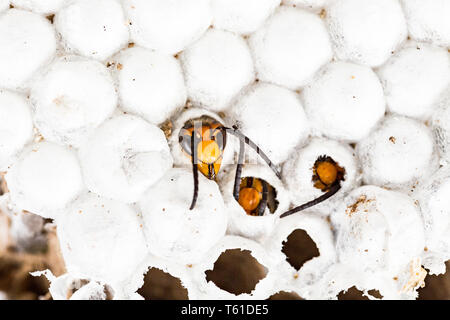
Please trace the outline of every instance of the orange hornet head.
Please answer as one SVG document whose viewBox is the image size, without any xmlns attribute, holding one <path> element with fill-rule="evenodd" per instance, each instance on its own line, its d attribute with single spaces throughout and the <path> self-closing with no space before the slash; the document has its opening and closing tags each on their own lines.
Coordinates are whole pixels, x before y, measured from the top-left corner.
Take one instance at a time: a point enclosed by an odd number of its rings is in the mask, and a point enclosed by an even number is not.
<svg viewBox="0 0 450 320">
<path fill-rule="evenodd" d="M 256 212 L 260 204 L 262 199 L 263 187 L 261 181 L 258 179 L 249 178 L 245 178 L 241 180 L 241 182 L 238 202 L 248 215 L 257 215 Z"/>
<path fill-rule="evenodd" d="M 223 153 L 226 143 L 226 135 L 225 131 L 221 130 L 222 124 L 212 118 L 204 116 L 200 118 L 188 121 L 181 130 L 179 136 L 179 141 L 183 151 L 191 157 L 194 156 L 191 149 L 192 137 L 194 134 L 196 143 L 193 150 L 197 159 L 197 165 L 198 169 L 203 175 L 209 179 L 215 179 L 220 169 L 222 160 Z"/>
<path fill-rule="evenodd" d="M 273 214 L 276 210 L 279 203 L 277 199 L 277 192 L 273 186 L 263 179 L 256 177 L 246 177 L 241 179 L 239 190 L 238 202 L 245 211 L 247 215 L 254 216 L 264 216 L 267 207 L 269 209 L 269 213 Z"/>
<path fill-rule="evenodd" d="M 312 179 L 316 188 L 320 189 L 325 192 L 330 190 L 331 187 L 340 182 L 346 180 L 344 179 L 345 173 L 345 169 L 341 167 L 330 157 L 324 156 L 320 156 L 317 160 L 314 165 L 313 170 L 313 175 Z"/>
</svg>

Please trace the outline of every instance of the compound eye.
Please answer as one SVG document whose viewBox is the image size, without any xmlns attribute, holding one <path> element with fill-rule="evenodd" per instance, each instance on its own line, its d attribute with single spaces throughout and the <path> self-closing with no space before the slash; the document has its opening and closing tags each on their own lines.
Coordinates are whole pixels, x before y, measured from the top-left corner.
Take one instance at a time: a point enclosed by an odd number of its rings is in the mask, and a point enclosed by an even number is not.
<svg viewBox="0 0 450 320">
<path fill-rule="evenodd" d="M 212 138 L 217 144 L 220 150 L 224 150 L 226 143 L 226 138 L 224 135 L 222 130 L 216 130 L 213 135 Z"/>
<path fill-rule="evenodd" d="M 179 142 L 182 148 L 187 154 L 192 155 L 191 144 L 191 134 L 190 136 L 189 132 L 183 132 L 183 129 L 181 133 L 180 131 L 179 140 Z"/>
</svg>

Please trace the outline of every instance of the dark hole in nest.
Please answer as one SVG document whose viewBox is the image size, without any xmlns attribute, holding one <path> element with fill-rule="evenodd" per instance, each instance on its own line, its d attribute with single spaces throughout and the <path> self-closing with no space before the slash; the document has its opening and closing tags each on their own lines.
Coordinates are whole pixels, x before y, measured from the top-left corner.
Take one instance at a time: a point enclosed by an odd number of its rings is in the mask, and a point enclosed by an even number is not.
<svg viewBox="0 0 450 320">
<path fill-rule="evenodd" d="M 338 300 L 369 300 L 368 296 L 364 296 L 362 291 L 357 289 L 354 285 L 346 291 L 345 290 L 341 291 L 338 295 Z M 378 290 L 373 289 L 368 291 L 368 295 L 369 294 L 374 297 L 380 299 L 383 297 L 379 292 Z"/>
<path fill-rule="evenodd" d="M 276 293 L 268 298 L 267 300 L 305 300 L 302 298 L 297 294 L 293 292 L 279 291 L 281 292 Z"/>
<path fill-rule="evenodd" d="M 137 292 L 147 300 L 188 300 L 188 294 L 187 289 L 182 286 L 180 279 L 174 277 L 168 273 L 156 268 L 150 268 L 146 274 L 144 278 L 144 284 Z"/>
<path fill-rule="evenodd" d="M 30 275 L 26 277 L 25 282 L 25 287 L 27 291 L 29 291 L 34 292 L 40 296 L 44 295 L 47 293 L 49 285 L 48 281 L 44 278 L 39 277 L 35 277 L 31 275 Z"/>
<path fill-rule="evenodd" d="M 378 290 L 372 289 L 373 290 L 369 290 L 368 293 L 372 296 L 379 299 L 382 299 L 383 297 Z"/>
<path fill-rule="evenodd" d="M 446 261 L 447 272 L 438 276 L 434 275 L 428 275 L 425 279 L 425 287 L 418 289 L 419 296 L 417 300 L 450 300 L 450 261 Z"/>
<path fill-rule="evenodd" d="M 314 187 L 324 192 L 328 191 L 334 186 L 341 183 L 343 181 L 345 181 L 345 168 L 341 167 L 334 159 L 326 155 L 322 155 L 317 158 L 312 169 L 313 173 L 312 178 L 313 183 L 314 181 Z"/>
<path fill-rule="evenodd" d="M 227 291 L 233 294 L 238 295 L 244 293 L 248 294 L 252 292 L 259 281 L 266 277 L 267 269 L 254 258 L 248 250 L 230 249 L 222 253 L 214 264 L 214 269 L 205 271 L 206 276 L 206 280 L 214 282 L 216 286 L 223 290 Z"/>
<path fill-rule="evenodd" d="M 282 252 L 286 255 L 286 259 L 289 264 L 297 270 L 298 270 L 302 267 L 304 263 L 310 260 L 315 257 L 319 257 L 320 253 L 315 243 L 308 234 L 307 232 L 301 229 L 296 229 L 288 236 L 287 241 L 283 242 Z"/>
<path fill-rule="evenodd" d="M 278 207 L 279 203 L 277 199 L 277 190 L 269 183 L 263 179 L 254 177 L 241 177 L 239 199 L 239 203 L 248 215 L 258 216 L 261 211 L 264 214 L 266 206 L 268 208 L 270 213 L 273 214 Z M 265 187 L 267 191 L 267 201 L 265 205 L 262 200 L 263 194 Z"/>
<path fill-rule="evenodd" d="M 173 126 L 173 122 L 171 120 L 167 120 L 167 121 L 160 125 L 160 128 L 164 133 L 166 137 L 166 139 L 170 138 L 170 137 L 172 134 Z"/>
<path fill-rule="evenodd" d="M 359 290 L 354 286 L 352 287 L 345 291 L 346 290 L 341 291 L 338 295 L 338 300 L 369 300 L 368 297 L 364 296 L 363 297 L 363 292 Z"/>
</svg>

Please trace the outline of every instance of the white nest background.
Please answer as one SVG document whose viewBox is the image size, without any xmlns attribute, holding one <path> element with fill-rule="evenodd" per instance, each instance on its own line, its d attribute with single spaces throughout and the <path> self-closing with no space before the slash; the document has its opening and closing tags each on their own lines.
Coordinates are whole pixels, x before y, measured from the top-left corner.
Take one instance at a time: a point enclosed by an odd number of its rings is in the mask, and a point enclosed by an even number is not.
<svg viewBox="0 0 450 320">
<path fill-rule="evenodd" d="M 104 286 L 111 288 L 115 299 L 142 299 L 138 292 L 147 269 L 154 266 L 180 279 L 190 299 L 265 299 L 280 291 L 293 292 L 306 299 L 333 299 L 353 285 L 373 300 L 370 290 L 377 290 L 386 299 L 415 299 L 426 274 L 443 274 L 450 251 L 450 0 L 15 0 L 0 0 L 0 171 L 4 172 L 9 191 L 0 197 L 2 209 L 14 217 L 25 211 L 54 220 L 68 273 L 57 278 L 48 271 L 53 299 L 66 299 L 68 287 L 78 279 L 90 280 L 71 299 L 105 298 Z M 231 195 L 239 142 L 230 135 L 217 181 L 208 180 L 200 173 L 200 190 L 196 209 L 189 211 L 194 186 L 189 157 L 182 153 L 177 134 L 186 121 L 206 114 L 228 126 L 236 125 L 265 151 L 283 173 L 280 181 L 262 161 L 243 166 L 243 175 L 262 178 L 277 189 L 278 209 L 261 217 L 248 216 Z M 210 270 L 222 252 L 234 249 L 247 250 L 266 269 L 266 275 L 251 292 L 234 295 L 206 280 L 205 271 Z M 322 154 L 330 157 L 346 169 L 341 191 L 329 200 L 298 214 L 279 219 L 281 213 L 322 194 L 312 183 L 312 165 Z M 289 263 L 281 249 L 288 236 L 297 229 L 306 230 L 321 254 L 303 264 L 299 271 Z M 171 124 L 170 137 L 163 133 Z"/>
</svg>

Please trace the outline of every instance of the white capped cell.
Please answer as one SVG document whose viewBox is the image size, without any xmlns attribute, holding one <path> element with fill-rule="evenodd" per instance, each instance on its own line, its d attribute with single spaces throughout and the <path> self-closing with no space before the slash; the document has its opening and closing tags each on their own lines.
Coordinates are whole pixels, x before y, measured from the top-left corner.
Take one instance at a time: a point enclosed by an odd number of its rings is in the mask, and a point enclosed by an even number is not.
<svg viewBox="0 0 450 320">
<path fill-rule="evenodd" d="M 333 211 L 336 206 L 348 192 L 358 186 L 361 180 L 361 175 L 359 172 L 359 164 L 355 152 L 349 145 L 330 139 L 316 137 L 311 140 L 309 144 L 296 152 L 287 160 L 283 166 L 283 179 L 286 183 L 288 189 L 293 203 L 293 207 L 298 206 L 317 198 L 325 193 L 320 188 L 316 187 L 313 179 L 316 174 L 315 169 L 316 163 L 320 162 L 322 158 L 331 158 L 338 166 L 344 170 L 343 175 L 343 180 L 340 182 L 341 188 L 335 195 L 320 204 L 314 206 L 309 210 L 317 214 L 327 216 Z"/>
<path fill-rule="evenodd" d="M 383 122 L 372 134 L 357 145 L 357 153 L 359 157 L 363 171 L 363 179 L 366 184 L 373 184 L 381 186 L 400 188 L 411 188 L 419 182 L 424 177 L 436 170 L 437 162 L 433 138 L 431 131 L 427 126 L 415 120 L 399 116 L 389 116 Z"/>
<path fill-rule="evenodd" d="M 0 12 L 1 12 L 5 10 L 9 7 L 9 0 L 0 0 Z"/>
<path fill-rule="evenodd" d="M 55 16 L 54 21 L 57 31 L 61 34 L 64 47 L 68 51 L 99 60 L 103 60 L 115 53 L 122 47 L 128 43 L 129 35 L 129 31 L 126 23 L 126 19 L 121 4 L 118 0 L 79 0 L 70 4 L 58 12 Z"/>
<path fill-rule="evenodd" d="M 209 0 L 194 0 L 190 1 L 180 0 L 123 0 L 124 7 L 128 17 L 132 40 L 138 44 L 144 47 L 171 54 L 175 54 L 183 50 L 191 43 L 198 39 L 208 28 L 212 21 L 212 14 Z"/>
<path fill-rule="evenodd" d="M 78 198 L 57 220 L 58 227 L 57 232 L 66 267 L 69 273 L 80 278 L 92 278 L 106 282 L 112 285 L 116 285 L 130 278 L 147 255 L 147 249 L 140 220 L 136 211 L 129 206 L 120 202 L 107 199 L 93 193 L 85 193 Z"/>
<path fill-rule="evenodd" d="M 213 25 L 217 28 L 222 29 L 241 34 L 248 34 L 257 30 L 279 5 L 281 0 L 212 0 L 211 4 L 213 15 Z"/>
<path fill-rule="evenodd" d="M 56 13 L 59 10 L 64 6 L 69 3 L 70 0 L 11 0 L 11 4 L 18 8 L 29 10 L 37 13 L 48 14 Z"/>
<path fill-rule="evenodd" d="M 339 61 L 330 63 L 321 70 L 310 84 L 303 89 L 302 96 L 306 113 L 316 132 L 337 140 L 357 141 L 368 135 L 385 113 L 385 100 L 381 83 L 374 72 L 368 67 L 346 62 Z"/>
<path fill-rule="evenodd" d="M 30 12 L 14 9 L 10 9 L 0 16 L 0 71 L 0 87 L 3 87 L 12 89 L 23 88 L 27 86 L 27 82 L 36 72 L 40 68 L 51 60 L 56 50 L 56 42 L 55 33 L 53 27 L 48 20 L 41 16 Z"/>
<path fill-rule="evenodd" d="M 406 39 L 408 33 L 406 24 L 400 4 L 397 0 L 380 0 L 376 1 L 366 0 L 338 0 L 333 2 L 326 8 L 327 22 L 336 56 L 340 59 L 375 67 L 384 63 L 395 49 Z"/>
<path fill-rule="evenodd" d="M 75 152 L 66 147 L 48 142 L 43 142 L 31 145 L 22 152 L 19 158 L 11 167 L 6 176 L 12 202 L 20 208 L 45 217 L 49 217 L 53 218 L 58 215 L 63 214 L 62 210 L 73 200 L 76 198 L 83 188 L 83 183 L 80 166 Z"/>
<path fill-rule="evenodd" d="M 275 13 L 266 23 L 249 38 L 249 43 L 255 63 L 257 76 L 260 80 L 270 82 L 293 89 L 298 89 L 306 84 L 317 70 L 332 59 L 332 52 L 331 43 L 325 25 L 318 15 L 297 8 L 287 7 L 280 7 Z"/>
<path fill-rule="evenodd" d="M 331 216 L 331 222 L 337 233 L 336 242 L 336 247 L 339 261 L 358 273 L 362 273 L 366 278 L 370 275 L 375 280 L 385 275 L 397 284 L 402 285 L 400 278 L 397 283 L 394 278 L 409 268 L 411 261 L 420 258 L 425 246 L 424 231 L 419 209 L 412 199 L 404 194 L 368 185 L 354 190 L 346 197 L 344 201 Z"/>
<path fill-rule="evenodd" d="M 179 168 L 169 170 L 159 182 L 149 188 L 139 202 L 142 213 L 145 235 L 149 250 L 155 256 L 163 258 L 182 264 L 190 264 L 198 262 L 209 249 L 213 246 L 224 236 L 227 225 L 227 217 L 224 203 L 217 184 L 213 181 L 209 180 L 199 173 L 199 190 L 197 203 L 193 210 L 189 210 L 193 196 L 194 184 L 192 170 Z"/>
<path fill-rule="evenodd" d="M 252 58 L 248 47 L 245 41 L 240 37 L 230 32 L 213 29 L 211 29 L 199 40 L 187 48 L 180 56 L 185 75 L 188 97 L 193 103 L 213 111 L 220 111 L 227 107 L 234 96 L 245 86 L 254 81 L 254 72 Z"/>
<path fill-rule="evenodd" d="M 450 2 L 446 0 L 402 0 L 402 4 L 407 21 L 409 32 L 412 38 L 419 41 L 430 42 L 436 45 L 446 47 L 450 47 Z"/>
<path fill-rule="evenodd" d="M 51 65 L 35 83 L 31 91 L 31 100 L 35 108 L 34 121 L 44 138 L 50 141 L 77 146 L 99 125 L 111 115 L 116 107 L 117 97 L 112 78 L 105 66 L 98 62 L 77 57 L 60 58 Z"/>
<path fill-rule="evenodd" d="M 145 190 L 162 177 L 168 169 L 172 167 L 173 160 L 163 132 L 154 125 L 150 124 L 138 117 L 129 115 L 121 115 L 113 118 L 102 124 L 90 137 L 87 142 L 80 147 L 79 154 L 86 185 L 89 190 L 107 198 L 129 203 L 135 202 L 141 197 Z"/>
<path fill-rule="evenodd" d="M 119 96 L 121 109 L 128 112 L 141 116 L 148 121 L 155 124 L 159 124 L 165 121 L 178 109 L 185 105 L 187 97 L 183 73 L 179 61 L 172 56 L 154 51 L 145 49 L 141 47 L 133 47 L 123 51 L 114 59 L 115 63 L 115 75 L 118 80 Z"/>
<path fill-rule="evenodd" d="M 309 135 L 309 126 L 307 118 L 302 105 L 297 94 L 285 88 L 276 85 L 265 83 L 257 83 L 244 92 L 236 100 L 231 110 L 231 116 L 241 132 L 257 144 L 260 148 L 270 159 L 274 163 L 278 164 L 287 159 L 296 146 L 303 143 Z M 252 155 L 252 159 L 257 159 L 255 153 L 246 153 Z"/>
<path fill-rule="evenodd" d="M 31 140 L 33 133 L 33 125 L 30 107 L 25 97 L 7 90 L 0 90 L 0 119 L 4 120 L 0 123 L 0 170 L 10 164 L 13 159 L 12 158 Z"/>
<path fill-rule="evenodd" d="M 450 83 L 450 56 L 446 49 L 440 48 L 425 44 L 414 43 L 410 43 L 407 47 L 398 52 L 393 56 L 377 71 L 384 88 L 388 109 L 392 112 L 411 117 L 422 119 L 426 119 L 430 116 L 437 101 L 444 90 Z"/>
<path fill-rule="evenodd" d="M 341 290 L 355 285 L 358 289 L 366 291 L 373 289 L 378 290 L 385 299 L 413 299 L 418 296 L 416 291 L 423 283 L 426 272 L 421 266 L 421 259 L 425 246 L 423 226 L 419 208 L 413 200 L 404 194 L 372 186 L 364 186 L 353 191 L 331 217 L 332 228 L 336 231 L 336 246 L 338 257 L 340 263 L 329 268 L 333 277 L 329 278 L 327 286 L 332 287 L 340 283 L 346 285 Z M 341 271 L 337 273 L 332 273 L 335 270 Z"/>
</svg>

